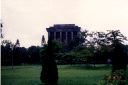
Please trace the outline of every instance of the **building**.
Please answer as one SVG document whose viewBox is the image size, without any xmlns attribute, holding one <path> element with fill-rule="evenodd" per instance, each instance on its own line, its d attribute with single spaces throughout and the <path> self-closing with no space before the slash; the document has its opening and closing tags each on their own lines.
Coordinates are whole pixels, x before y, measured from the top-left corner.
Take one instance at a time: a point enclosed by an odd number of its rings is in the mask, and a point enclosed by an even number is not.
<svg viewBox="0 0 128 85">
<path fill-rule="evenodd" d="M 56 40 L 64 44 L 66 44 L 73 40 L 77 37 L 79 36 L 80 31 L 80 27 L 79 27 L 74 24 L 55 24 L 54 26 L 47 28 L 46 29 L 48 33 L 48 39 Z"/>
</svg>

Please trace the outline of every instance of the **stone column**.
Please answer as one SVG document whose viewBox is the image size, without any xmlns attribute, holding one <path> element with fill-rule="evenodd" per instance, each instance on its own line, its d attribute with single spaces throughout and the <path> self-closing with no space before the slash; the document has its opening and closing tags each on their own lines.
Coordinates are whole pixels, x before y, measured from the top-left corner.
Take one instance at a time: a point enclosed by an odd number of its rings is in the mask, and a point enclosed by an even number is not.
<svg viewBox="0 0 128 85">
<path fill-rule="evenodd" d="M 56 32 L 54 32 L 54 40 L 56 40 Z"/>
<path fill-rule="evenodd" d="M 71 40 L 73 40 L 73 32 L 71 32 Z"/>
<path fill-rule="evenodd" d="M 62 32 L 60 32 L 60 42 L 62 42 Z"/>
<path fill-rule="evenodd" d="M 68 41 L 67 33 L 69 32 L 66 32 L 66 37 L 65 35 L 66 39 L 66 45 Z"/>
</svg>

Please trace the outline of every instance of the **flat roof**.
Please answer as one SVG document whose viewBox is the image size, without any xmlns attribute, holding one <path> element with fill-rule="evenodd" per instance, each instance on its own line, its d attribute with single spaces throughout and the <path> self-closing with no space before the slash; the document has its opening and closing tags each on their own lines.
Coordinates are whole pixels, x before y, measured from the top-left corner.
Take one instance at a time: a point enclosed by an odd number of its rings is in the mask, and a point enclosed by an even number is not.
<svg viewBox="0 0 128 85">
<path fill-rule="evenodd" d="M 79 27 L 74 24 L 54 24 L 54 25 L 48 28 L 45 29 L 49 32 L 57 32 L 64 31 L 62 32 L 75 31 L 80 31 L 80 27 Z"/>
</svg>

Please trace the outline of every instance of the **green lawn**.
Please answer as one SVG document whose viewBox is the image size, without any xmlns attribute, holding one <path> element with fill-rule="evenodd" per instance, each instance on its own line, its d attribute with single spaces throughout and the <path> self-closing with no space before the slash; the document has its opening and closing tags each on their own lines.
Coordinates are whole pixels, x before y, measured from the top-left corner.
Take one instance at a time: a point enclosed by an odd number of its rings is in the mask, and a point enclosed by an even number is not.
<svg viewBox="0 0 128 85">
<path fill-rule="evenodd" d="M 59 85 L 93 85 L 97 83 L 100 79 L 102 79 L 105 74 L 109 74 L 110 72 L 110 68 L 109 68 L 102 66 L 96 66 L 96 68 L 91 68 L 87 67 L 84 65 L 60 65 L 58 66 L 59 74 Z M 2 76 L 1 81 L 2 85 L 41 85 L 40 77 L 41 67 L 42 66 L 15 66 L 13 70 L 12 71 L 11 67 L 7 66 L 6 67 L 2 67 L 1 74 L 1 78 Z"/>
</svg>

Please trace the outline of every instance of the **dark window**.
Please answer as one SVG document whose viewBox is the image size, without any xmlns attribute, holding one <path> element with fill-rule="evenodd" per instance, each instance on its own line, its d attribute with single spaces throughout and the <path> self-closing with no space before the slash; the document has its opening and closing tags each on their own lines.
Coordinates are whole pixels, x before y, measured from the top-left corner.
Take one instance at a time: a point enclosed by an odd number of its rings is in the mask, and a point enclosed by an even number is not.
<svg viewBox="0 0 128 85">
<path fill-rule="evenodd" d="M 60 32 L 56 32 L 56 38 L 57 40 L 60 39 Z"/>
<path fill-rule="evenodd" d="M 77 36 L 77 31 L 73 32 L 73 38 L 75 39 Z"/>
<path fill-rule="evenodd" d="M 50 32 L 50 39 L 52 39 L 53 41 L 54 37 L 54 32 Z"/>
<path fill-rule="evenodd" d="M 71 40 L 71 32 L 68 32 L 67 35 L 68 42 L 72 41 Z"/>
<path fill-rule="evenodd" d="M 62 42 L 65 42 L 66 38 L 66 32 L 62 32 Z"/>
</svg>

